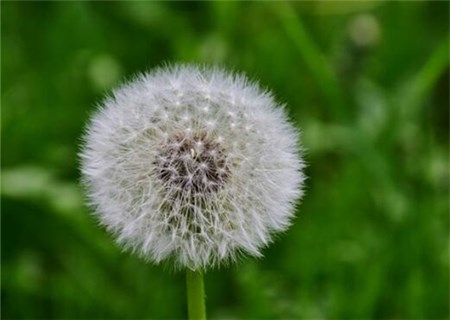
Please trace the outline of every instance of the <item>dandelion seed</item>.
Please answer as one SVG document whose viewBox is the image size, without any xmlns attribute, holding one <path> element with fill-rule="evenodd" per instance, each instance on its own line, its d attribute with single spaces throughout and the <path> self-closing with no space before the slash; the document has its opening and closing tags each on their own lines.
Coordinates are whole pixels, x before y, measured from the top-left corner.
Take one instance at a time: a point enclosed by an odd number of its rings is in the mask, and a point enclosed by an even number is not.
<svg viewBox="0 0 450 320">
<path fill-rule="evenodd" d="M 259 257 L 262 248 L 270 242 L 274 233 L 286 230 L 293 216 L 295 203 L 301 197 L 303 179 L 298 133 L 288 121 L 283 109 L 276 103 L 271 95 L 243 76 L 230 74 L 220 69 L 181 65 L 159 69 L 141 76 L 117 89 L 104 101 L 88 126 L 81 155 L 83 176 L 89 199 L 100 221 L 116 238 L 119 243 L 155 264 L 172 257 L 178 267 L 186 267 L 193 270 L 204 269 L 235 260 L 240 252 Z"/>
</svg>

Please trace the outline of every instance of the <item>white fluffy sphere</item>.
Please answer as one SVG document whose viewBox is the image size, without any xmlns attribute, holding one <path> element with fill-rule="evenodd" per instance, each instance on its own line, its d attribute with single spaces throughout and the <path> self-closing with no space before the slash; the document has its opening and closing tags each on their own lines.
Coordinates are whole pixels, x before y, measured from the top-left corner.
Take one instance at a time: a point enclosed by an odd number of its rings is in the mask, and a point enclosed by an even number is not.
<svg viewBox="0 0 450 320">
<path fill-rule="evenodd" d="M 118 242 L 126 248 L 137 252 L 148 260 L 158 263 L 166 259 L 173 259 L 177 267 L 203 269 L 232 260 L 241 252 L 259 257 L 261 248 L 269 243 L 274 233 L 285 230 L 293 217 L 295 203 L 302 195 L 303 165 L 297 131 L 288 121 L 283 109 L 274 101 L 273 96 L 242 76 L 230 74 L 220 69 L 183 65 L 157 69 L 141 76 L 117 89 L 104 101 L 88 126 L 81 155 L 83 180 L 87 188 L 89 199 L 101 223 L 114 234 Z"/>
</svg>

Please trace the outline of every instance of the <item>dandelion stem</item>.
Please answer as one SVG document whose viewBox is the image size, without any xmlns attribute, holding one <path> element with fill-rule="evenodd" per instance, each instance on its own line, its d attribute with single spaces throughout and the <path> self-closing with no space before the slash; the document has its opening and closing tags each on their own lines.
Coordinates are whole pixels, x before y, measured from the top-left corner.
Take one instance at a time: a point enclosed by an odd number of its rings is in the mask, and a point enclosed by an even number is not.
<svg viewBox="0 0 450 320">
<path fill-rule="evenodd" d="M 187 292 L 188 310 L 189 320 L 205 320 L 206 318 L 205 303 L 204 299 L 205 297 L 204 290 L 203 275 L 201 271 L 193 271 L 187 268 L 186 274 Z"/>
</svg>

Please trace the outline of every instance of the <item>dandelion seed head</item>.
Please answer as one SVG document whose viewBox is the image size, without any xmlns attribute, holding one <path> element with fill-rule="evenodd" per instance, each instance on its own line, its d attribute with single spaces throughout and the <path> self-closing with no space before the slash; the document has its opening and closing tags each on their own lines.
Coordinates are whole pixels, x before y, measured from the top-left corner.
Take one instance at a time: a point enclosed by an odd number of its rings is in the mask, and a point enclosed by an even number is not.
<svg viewBox="0 0 450 320">
<path fill-rule="evenodd" d="M 234 260 L 241 252 L 260 257 L 262 248 L 270 242 L 274 233 L 284 231 L 293 219 L 295 202 L 303 195 L 303 162 L 300 156 L 299 134 L 289 122 L 282 107 L 277 104 L 271 94 L 243 76 L 228 73 L 220 69 L 183 65 L 158 69 L 142 75 L 114 91 L 110 97 L 104 100 L 88 125 L 81 154 L 83 180 L 90 201 L 99 220 L 115 237 L 118 243 L 150 261 L 157 263 L 172 258 L 178 267 L 197 269 L 212 267 Z"/>
</svg>

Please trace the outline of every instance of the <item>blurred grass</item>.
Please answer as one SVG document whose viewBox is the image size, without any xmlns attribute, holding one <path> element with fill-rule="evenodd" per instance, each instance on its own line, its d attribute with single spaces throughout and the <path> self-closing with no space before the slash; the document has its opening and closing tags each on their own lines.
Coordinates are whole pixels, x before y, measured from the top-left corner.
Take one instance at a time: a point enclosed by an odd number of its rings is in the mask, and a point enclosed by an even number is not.
<svg viewBox="0 0 450 320">
<path fill-rule="evenodd" d="M 218 63 L 246 73 L 274 91 L 281 102 L 286 102 L 293 121 L 301 128 L 308 166 L 307 192 L 294 225 L 265 251 L 264 260 L 247 259 L 229 268 L 212 271 L 206 275 L 207 305 L 210 318 L 272 318 L 445 319 L 449 317 L 449 196 L 449 61 L 448 2 L 441 2 L 317 1 L 281 3 L 233 2 L 3 2 L 1 11 L 2 141 L 2 253 L 1 314 L 3 319 L 185 318 L 184 276 L 147 264 L 117 248 L 89 214 L 78 184 L 77 150 L 84 123 L 104 94 L 121 80 L 165 62 Z"/>
</svg>

